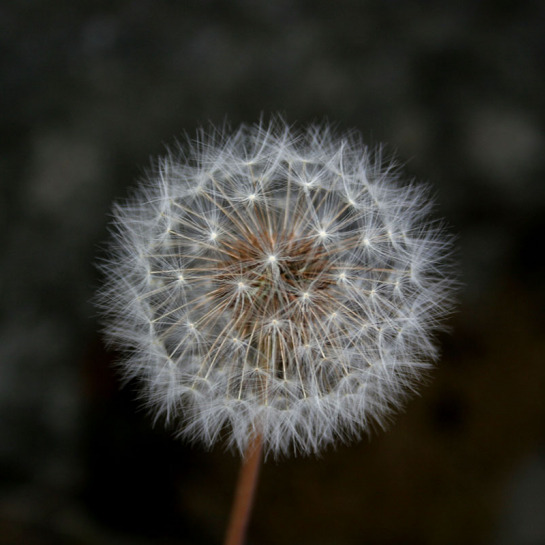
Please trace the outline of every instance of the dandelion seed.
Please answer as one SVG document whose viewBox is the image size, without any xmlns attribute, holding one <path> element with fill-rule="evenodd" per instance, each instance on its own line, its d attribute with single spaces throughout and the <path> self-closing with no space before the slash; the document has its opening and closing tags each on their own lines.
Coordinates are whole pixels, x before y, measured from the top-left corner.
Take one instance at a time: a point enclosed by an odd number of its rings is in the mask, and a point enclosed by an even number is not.
<svg viewBox="0 0 545 545">
<path fill-rule="evenodd" d="M 107 282 L 100 300 L 107 317 L 109 337 L 132 354 L 123 364 L 127 377 L 138 377 L 151 407 L 176 423 L 179 435 L 211 446 L 223 437 L 230 446 L 243 452 L 259 433 L 266 454 L 315 453 L 333 441 L 348 439 L 368 430 L 371 422 L 382 423 L 399 406 L 437 354 L 431 336 L 448 310 L 452 283 L 445 260 L 451 246 L 435 223 L 428 221 L 429 200 L 423 187 L 402 185 L 389 165 L 381 165 L 380 154 L 372 154 L 354 134 L 336 138 L 326 126 L 291 133 L 280 121 L 266 126 L 242 127 L 230 135 L 214 131 L 188 147 L 179 156 L 172 154 L 160 160 L 158 170 L 127 204 L 117 206 L 115 218 L 116 240 L 106 266 Z"/>
</svg>

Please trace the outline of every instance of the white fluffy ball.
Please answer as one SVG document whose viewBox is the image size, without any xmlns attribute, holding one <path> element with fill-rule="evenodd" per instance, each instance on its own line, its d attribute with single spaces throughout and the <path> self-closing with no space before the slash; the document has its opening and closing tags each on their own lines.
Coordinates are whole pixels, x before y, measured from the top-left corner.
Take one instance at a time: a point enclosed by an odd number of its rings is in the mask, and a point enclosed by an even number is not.
<svg viewBox="0 0 545 545">
<path fill-rule="evenodd" d="M 175 422 L 180 435 L 210 445 L 221 439 L 243 452 L 254 434 L 261 434 L 266 453 L 316 452 L 337 439 L 346 439 L 379 424 L 402 403 L 437 353 L 430 337 L 449 308 L 451 286 L 447 256 L 451 243 L 428 218 L 431 202 L 422 186 L 401 184 L 393 165 L 383 165 L 380 151 L 370 152 L 355 134 L 336 136 L 324 125 L 296 132 L 278 120 L 269 125 L 243 126 L 229 135 L 223 130 L 201 131 L 197 140 L 160 160 L 156 171 L 129 201 L 115 208 L 115 239 L 104 269 L 108 279 L 99 299 L 106 316 L 108 337 L 130 353 L 122 365 L 127 378 L 139 378 L 145 397 L 158 413 Z"/>
</svg>

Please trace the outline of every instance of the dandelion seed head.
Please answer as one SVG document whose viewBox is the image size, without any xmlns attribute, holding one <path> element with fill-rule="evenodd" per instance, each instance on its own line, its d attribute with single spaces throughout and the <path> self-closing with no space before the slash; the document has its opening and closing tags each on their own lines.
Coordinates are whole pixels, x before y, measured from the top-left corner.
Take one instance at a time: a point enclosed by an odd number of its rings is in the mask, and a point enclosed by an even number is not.
<svg viewBox="0 0 545 545">
<path fill-rule="evenodd" d="M 104 269 L 107 279 L 99 300 L 106 317 L 108 337 L 131 354 L 122 364 L 127 378 L 139 377 L 144 394 L 156 413 L 175 423 L 179 435 L 211 446 L 221 440 L 242 453 L 255 432 L 262 434 L 265 451 L 271 455 L 320 452 L 327 444 L 369 431 L 372 422 L 382 425 L 401 404 L 437 355 L 432 336 L 448 311 L 452 285 L 448 263 L 450 242 L 435 222 L 428 221 L 429 201 L 425 188 L 401 183 L 395 169 L 383 161 L 380 151 L 371 152 L 356 135 L 336 137 L 325 124 L 296 132 L 277 120 L 269 125 L 244 126 L 229 134 L 216 130 L 186 144 L 182 152 L 161 159 L 158 169 L 127 204 L 116 206 L 114 243 Z"/>
</svg>

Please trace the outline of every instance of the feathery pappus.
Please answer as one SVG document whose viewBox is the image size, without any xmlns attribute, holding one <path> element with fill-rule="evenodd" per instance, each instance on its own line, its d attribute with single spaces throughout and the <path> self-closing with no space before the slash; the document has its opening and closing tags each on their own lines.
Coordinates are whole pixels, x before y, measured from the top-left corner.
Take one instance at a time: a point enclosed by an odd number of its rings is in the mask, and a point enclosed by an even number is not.
<svg viewBox="0 0 545 545">
<path fill-rule="evenodd" d="M 395 166 L 382 160 L 380 148 L 371 152 L 356 133 L 336 135 L 326 124 L 295 131 L 278 118 L 269 124 L 242 126 L 233 132 L 213 128 L 160 159 L 154 171 L 128 201 L 115 207 L 114 236 L 110 255 L 103 267 L 107 279 L 98 299 L 106 317 L 108 338 L 129 353 L 122 366 L 126 378 L 139 378 L 144 396 L 157 413 L 176 423 L 180 436 L 211 446 L 220 440 L 243 452 L 254 435 L 261 434 L 266 454 L 312 453 L 337 440 L 346 440 L 385 422 L 413 390 L 437 353 L 432 336 L 449 309 L 452 286 L 448 256 L 451 245 L 440 224 L 428 218 L 433 204 L 424 186 L 403 183 Z"/>
</svg>

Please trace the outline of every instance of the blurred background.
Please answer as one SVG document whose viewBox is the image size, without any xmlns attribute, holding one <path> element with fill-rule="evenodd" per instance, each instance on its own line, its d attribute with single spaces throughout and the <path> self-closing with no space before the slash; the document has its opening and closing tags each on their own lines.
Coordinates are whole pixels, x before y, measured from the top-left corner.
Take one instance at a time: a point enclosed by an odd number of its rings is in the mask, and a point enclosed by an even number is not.
<svg viewBox="0 0 545 545">
<path fill-rule="evenodd" d="M 299 1 L 275 0 L 128 1 L 7 0 L 0 7 L 1 170 L 0 229 L 0 544 L 189 544 L 202 545 L 221 543 L 240 460 L 219 448 L 209 453 L 174 440 L 141 409 L 132 385 L 122 390 L 112 364 L 118 356 L 104 348 L 91 298 L 101 280 L 93 264 L 104 248 L 112 200 L 123 198 L 155 157 L 177 138 L 209 122 L 252 122 L 280 111 L 289 122 L 332 121 L 341 129 L 357 128 L 371 145 L 384 141 L 405 165 L 406 175 L 432 183 L 438 200 L 437 215 L 445 218 L 457 236 L 462 288 L 457 312 L 449 321 L 451 332 L 440 337 L 443 355 L 431 380 L 386 433 L 326 452 L 322 457 L 267 462 L 263 468 L 248 544 L 354 545 L 545 544 L 545 337 L 544 333 L 545 274 L 545 3 L 537 1 Z"/>
</svg>

